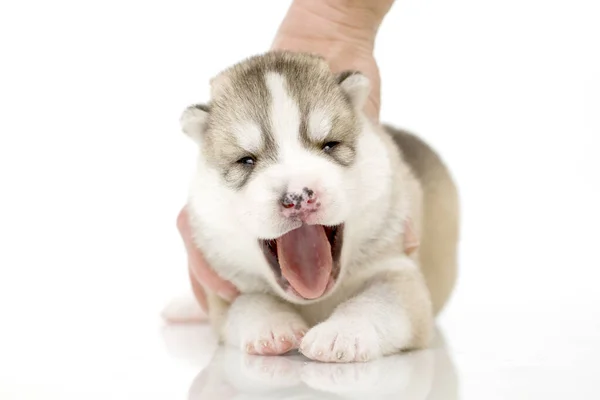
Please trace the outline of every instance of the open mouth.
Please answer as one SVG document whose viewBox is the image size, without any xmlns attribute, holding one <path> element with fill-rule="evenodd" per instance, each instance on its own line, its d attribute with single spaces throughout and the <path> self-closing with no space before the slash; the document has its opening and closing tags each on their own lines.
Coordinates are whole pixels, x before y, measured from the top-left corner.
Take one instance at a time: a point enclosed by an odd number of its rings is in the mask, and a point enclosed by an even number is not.
<svg viewBox="0 0 600 400">
<path fill-rule="evenodd" d="M 316 299 L 322 296 L 336 283 L 340 270 L 340 258 L 343 241 L 343 234 L 344 224 L 331 227 L 319 225 L 304 225 L 274 240 L 260 240 L 263 252 L 272 269 L 279 284 L 286 293 L 293 294 L 304 299 Z"/>
</svg>

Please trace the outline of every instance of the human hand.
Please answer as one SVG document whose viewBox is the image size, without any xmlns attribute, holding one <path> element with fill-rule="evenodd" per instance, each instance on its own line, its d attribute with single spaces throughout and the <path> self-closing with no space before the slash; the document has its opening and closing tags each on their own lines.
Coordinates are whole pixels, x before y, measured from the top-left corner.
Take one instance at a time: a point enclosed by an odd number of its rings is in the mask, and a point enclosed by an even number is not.
<svg viewBox="0 0 600 400">
<path fill-rule="evenodd" d="M 177 218 L 177 227 L 184 243 L 188 258 L 188 270 L 193 293 L 196 299 L 206 313 L 208 310 L 205 288 L 219 295 L 228 301 L 232 301 L 239 294 L 237 289 L 229 282 L 219 277 L 210 267 L 197 247 L 193 242 L 191 229 L 187 209 L 184 207 L 180 212 Z"/>
<path fill-rule="evenodd" d="M 325 58 L 334 73 L 350 70 L 359 71 L 370 79 L 371 89 L 364 111 L 375 122 L 379 121 L 381 84 L 379 69 L 373 54 L 376 36 L 381 23 L 393 4 L 394 0 L 295 0 L 290 7 L 280 27 L 272 44 L 271 50 L 282 50 L 315 53 Z"/>
</svg>

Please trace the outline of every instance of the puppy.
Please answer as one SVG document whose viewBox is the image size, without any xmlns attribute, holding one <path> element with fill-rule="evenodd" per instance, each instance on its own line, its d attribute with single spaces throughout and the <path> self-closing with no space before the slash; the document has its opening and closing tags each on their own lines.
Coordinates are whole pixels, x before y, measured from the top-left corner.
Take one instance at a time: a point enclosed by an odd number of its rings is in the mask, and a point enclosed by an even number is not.
<svg viewBox="0 0 600 400">
<path fill-rule="evenodd" d="M 296 348 L 310 359 L 326 362 L 368 361 L 389 354 L 428 346 L 435 316 L 446 302 L 455 283 L 459 218 L 457 189 L 439 157 L 423 141 L 408 133 L 372 123 L 362 112 L 371 87 L 367 78 L 356 70 L 333 74 L 324 59 L 313 55 L 271 51 L 242 61 L 222 72 L 211 81 L 211 98 L 209 104 L 189 106 L 181 117 L 182 130 L 196 142 L 200 151 L 190 191 L 188 207 L 194 240 L 213 269 L 240 289 L 241 294 L 230 305 L 214 294 L 208 293 L 210 320 L 222 342 L 252 354 L 279 355 Z M 174 304 L 166 310 L 166 319 L 180 319 L 185 309 Z"/>
</svg>

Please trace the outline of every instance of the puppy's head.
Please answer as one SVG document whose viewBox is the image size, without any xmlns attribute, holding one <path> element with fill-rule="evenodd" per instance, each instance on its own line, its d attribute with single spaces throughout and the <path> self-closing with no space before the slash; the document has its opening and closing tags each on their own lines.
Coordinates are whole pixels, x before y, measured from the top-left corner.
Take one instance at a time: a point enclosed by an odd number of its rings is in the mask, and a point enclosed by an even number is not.
<svg viewBox="0 0 600 400">
<path fill-rule="evenodd" d="M 357 72 L 332 73 L 323 58 L 304 54 L 276 52 L 250 58 L 226 70 L 211 81 L 211 101 L 207 104 L 188 107 L 180 118 L 183 130 L 198 143 L 205 165 L 218 173 L 231 201 L 228 205 L 241 228 L 257 239 L 282 288 L 291 296 L 303 299 L 316 299 L 332 288 L 338 275 L 344 223 L 352 209 L 352 200 L 359 188 L 355 187 L 352 169 L 356 156 L 357 144 L 362 128 L 361 112 L 369 92 L 369 79 Z"/>
</svg>

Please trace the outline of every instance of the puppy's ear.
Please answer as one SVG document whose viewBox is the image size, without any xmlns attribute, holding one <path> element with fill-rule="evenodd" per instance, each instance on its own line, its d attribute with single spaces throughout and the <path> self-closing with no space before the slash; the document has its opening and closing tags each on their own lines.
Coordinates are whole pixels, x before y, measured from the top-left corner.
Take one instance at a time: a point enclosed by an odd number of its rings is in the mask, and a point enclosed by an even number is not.
<svg viewBox="0 0 600 400">
<path fill-rule="evenodd" d="M 359 71 L 344 71 L 336 75 L 336 79 L 341 88 L 348 97 L 353 105 L 358 109 L 362 109 L 364 106 L 369 95 L 371 87 L 369 79 Z"/>
<path fill-rule="evenodd" d="M 180 118 L 180 122 L 183 132 L 196 141 L 199 141 L 206 129 L 207 120 L 209 115 L 209 106 L 202 104 L 197 104 L 189 106 L 185 109 Z"/>
</svg>

